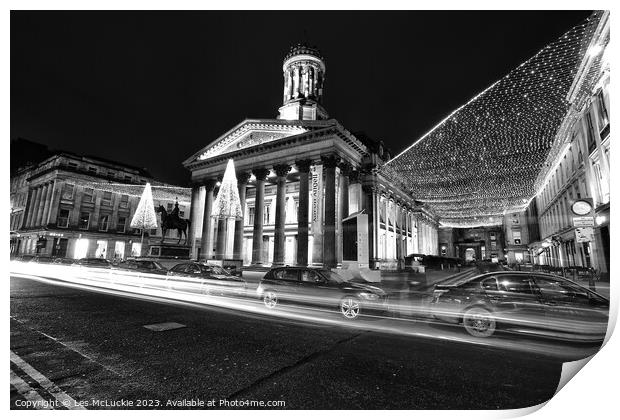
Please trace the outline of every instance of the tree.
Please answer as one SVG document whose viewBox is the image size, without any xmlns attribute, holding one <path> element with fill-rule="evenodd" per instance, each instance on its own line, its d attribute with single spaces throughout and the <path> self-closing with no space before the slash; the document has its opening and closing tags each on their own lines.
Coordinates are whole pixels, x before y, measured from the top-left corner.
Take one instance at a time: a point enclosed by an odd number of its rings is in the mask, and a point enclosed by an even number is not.
<svg viewBox="0 0 620 420">
<path fill-rule="evenodd" d="M 150 183 L 147 183 L 145 187 L 137 208 L 133 216 L 130 226 L 133 228 L 141 229 L 141 255 L 145 255 L 146 252 L 144 240 L 144 231 L 150 229 L 156 229 L 158 226 L 155 211 Z"/>
<path fill-rule="evenodd" d="M 211 215 L 218 219 L 229 218 L 233 218 L 237 219 L 243 217 L 243 212 L 241 206 L 235 171 L 234 163 L 232 159 L 229 158 L 223 179 L 220 186 L 219 191 L 213 205 Z"/>
</svg>

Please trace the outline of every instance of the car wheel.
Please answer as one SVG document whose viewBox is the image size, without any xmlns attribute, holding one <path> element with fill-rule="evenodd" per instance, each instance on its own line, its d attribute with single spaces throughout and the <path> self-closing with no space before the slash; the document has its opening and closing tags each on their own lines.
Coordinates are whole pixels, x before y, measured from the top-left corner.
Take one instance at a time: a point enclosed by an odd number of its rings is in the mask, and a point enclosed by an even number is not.
<svg viewBox="0 0 620 420">
<path fill-rule="evenodd" d="M 263 301 L 266 307 L 270 309 L 271 309 L 275 308 L 278 302 L 278 297 L 276 293 L 276 292 L 269 290 L 270 291 L 266 291 L 263 295 Z"/>
<path fill-rule="evenodd" d="M 490 311 L 481 307 L 473 307 L 466 311 L 463 316 L 463 325 L 466 331 L 471 335 L 475 337 L 481 337 L 483 338 L 491 336 L 496 330 L 496 320 Z"/>
<path fill-rule="evenodd" d="M 347 319 L 355 319 L 359 317 L 361 309 L 361 305 L 359 300 L 355 297 L 347 296 L 341 300 L 340 305 L 340 311 L 343 316 Z"/>
</svg>

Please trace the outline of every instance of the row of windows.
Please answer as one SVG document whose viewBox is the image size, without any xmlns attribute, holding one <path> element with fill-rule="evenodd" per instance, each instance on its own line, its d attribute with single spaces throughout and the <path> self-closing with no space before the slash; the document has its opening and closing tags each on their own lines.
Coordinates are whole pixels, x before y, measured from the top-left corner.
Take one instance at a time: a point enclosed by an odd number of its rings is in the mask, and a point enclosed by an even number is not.
<svg viewBox="0 0 620 420">
<path fill-rule="evenodd" d="M 85 187 L 83 192 L 82 199 L 82 203 L 94 203 L 96 200 L 96 196 L 97 192 L 92 188 Z M 76 188 L 74 184 L 64 184 L 61 198 L 65 200 L 73 200 Z M 100 191 L 101 195 L 101 205 L 111 207 L 113 204 L 113 193 L 109 191 Z M 119 207 L 124 208 L 128 208 L 129 199 L 129 195 L 120 195 Z"/>
<path fill-rule="evenodd" d="M 67 209 L 60 209 L 57 218 L 57 226 L 63 228 L 68 228 L 70 219 L 71 211 Z M 91 213 L 89 212 L 81 211 L 78 220 L 78 229 L 87 230 L 91 227 Z M 99 215 L 99 219 L 97 222 L 97 230 L 102 231 L 107 231 L 110 227 L 111 215 L 107 214 Z M 126 231 L 127 217 L 119 215 L 114 226 L 116 232 L 123 233 Z"/>
<path fill-rule="evenodd" d="M 121 179 L 126 182 L 132 182 L 137 181 L 142 183 L 146 183 L 146 179 L 136 179 L 130 175 L 126 175 L 118 174 L 117 172 L 103 168 L 98 168 L 98 167 L 90 165 L 86 167 L 81 169 L 86 169 L 88 173 L 103 175 L 108 177 Z M 76 169 L 80 168 L 80 164 L 74 161 L 71 161 L 66 164 L 71 168 Z"/>
</svg>

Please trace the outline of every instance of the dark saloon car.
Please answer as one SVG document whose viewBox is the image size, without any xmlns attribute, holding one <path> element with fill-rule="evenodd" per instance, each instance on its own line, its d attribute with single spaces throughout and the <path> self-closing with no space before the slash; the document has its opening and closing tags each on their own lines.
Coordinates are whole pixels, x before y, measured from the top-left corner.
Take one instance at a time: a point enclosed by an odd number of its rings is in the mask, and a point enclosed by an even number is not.
<svg viewBox="0 0 620 420">
<path fill-rule="evenodd" d="M 133 260 L 129 260 L 122 262 L 118 264 L 117 268 L 126 270 L 135 271 L 143 273 L 161 275 L 167 275 L 168 270 L 157 261 L 137 259 Z"/>
<path fill-rule="evenodd" d="M 71 265 L 75 263 L 75 260 L 71 259 L 73 258 L 60 257 L 57 257 L 56 259 L 55 257 L 52 263 L 54 264 L 63 265 Z"/>
<path fill-rule="evenodd" d="M 283 267 L 271 269 L 260 282 L 257 292 L 267 308 L 275 308 L 279 302 L 286 301 L 316 306 L 321 306 L 336 309 L 347 319 L 356 319 L 360 314 L 372 311 L 384 312 L 387 308 L 387 294 L 380 288 L 361 283 L 347 282 L 337 274 L 327 269 L 300 267 Z"/>
<path fill-rule="evenodd" d="M 78 260 L 73 264 L 80 266 L 91 268 L 112 268 L 112 264 L 107 259 L 99 258 L 83 258 Z"/>
<path fill-rule="evenodd" d="M 525 334 L 544 335 L 561 339 L 598 341 L 604 338 L 608 322 L 609 301 L 604 297 L 565 278 L 553 275 L 527 272 L 509 271 L 502 271 L 484 274 L 456 283 L 441 283 L 435 286 L 434 295 L 431 305 L 431 313 L 435 318 L 452 323 L 460 323 L 470 335 L 477 337 L 490 337 L 498 328 Z"/>
<path fill-rule="evenodd" d="M 221 267 L 214 265 L 196 262 L 188 262 L 174 265 L 167 273 L 167 284 L 169 289 L 193 293 L 216 295 L 243 296 L 247 294 L 247 286 L 245 282 L 242 278 L 232 275 L 227 271 Z"/>
</svg>

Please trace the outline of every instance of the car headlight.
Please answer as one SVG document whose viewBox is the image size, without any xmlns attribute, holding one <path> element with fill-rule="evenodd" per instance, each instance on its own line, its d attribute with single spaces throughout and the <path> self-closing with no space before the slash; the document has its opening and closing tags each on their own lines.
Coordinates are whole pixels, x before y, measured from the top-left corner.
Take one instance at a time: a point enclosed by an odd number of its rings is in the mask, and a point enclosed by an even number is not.
<svg viewBox="0 0 620 420">
<path fill-rule="evenodd" d="M 363 292 L 358 295 L 361 297 L 361 298 L 369 300 L 375 300 L 379 299 L 379 296 L 375 294 L 371 293 Z"/>
</svg>

